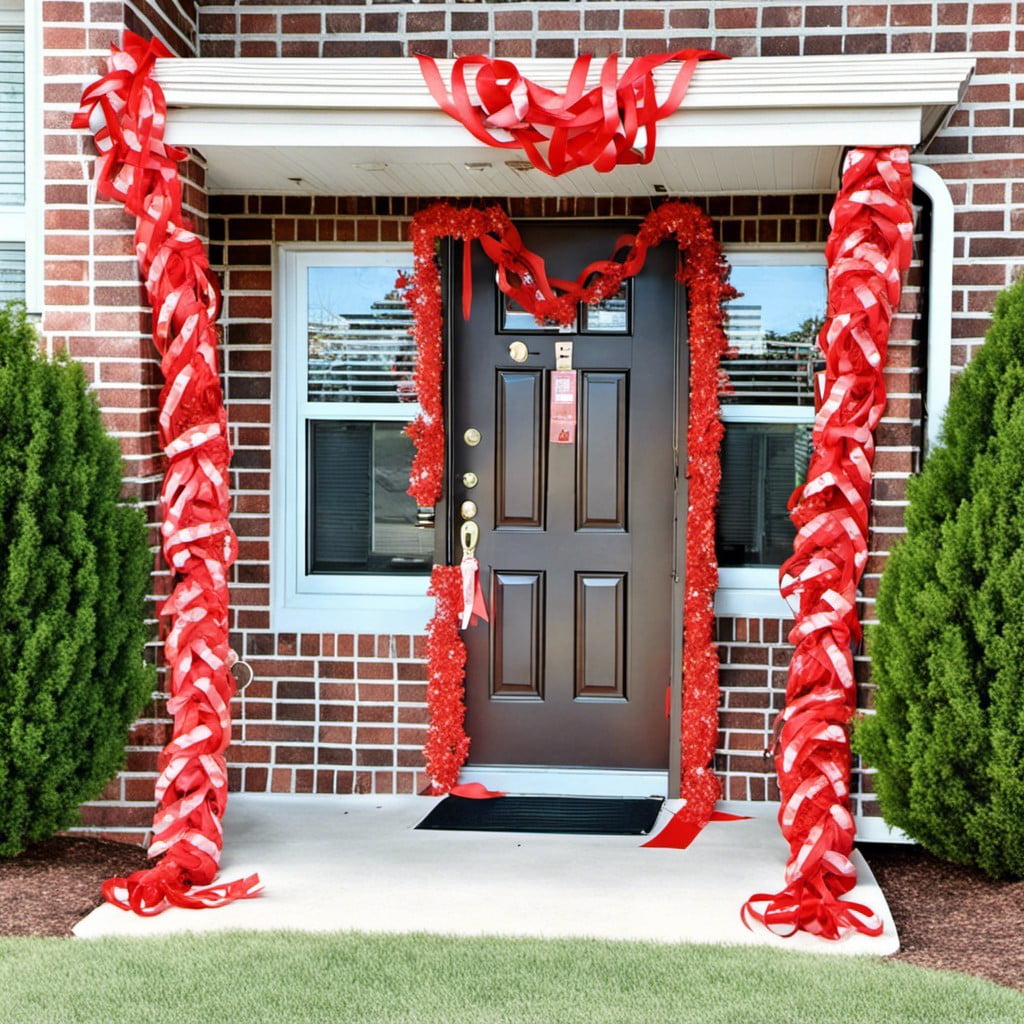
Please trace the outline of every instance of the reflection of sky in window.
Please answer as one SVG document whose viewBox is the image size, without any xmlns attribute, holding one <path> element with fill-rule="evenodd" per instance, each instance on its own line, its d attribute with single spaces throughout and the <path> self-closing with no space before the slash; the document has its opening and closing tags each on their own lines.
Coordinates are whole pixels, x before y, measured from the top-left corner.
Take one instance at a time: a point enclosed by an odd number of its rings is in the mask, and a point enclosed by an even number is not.
<svg viewBox="0 0 1024 1024">
<path fill-rule="evenodd" d="M 371 305 L 387 296 L 394 288 L 400 268 L 389 266 L 325 266 L 321 267 L 310 267 L 308 273 L 308 314 L 310 321 L 315 322 L 329 316 L 369 312 Z"/>
<path fill-rule="evenodd" d="M 826 271 L 824 266 L 742 266 L 733 265 L 729 281 L 743 296 L 735 301 L 740 305 L 760 305 L 762 312 L 762 326 L 764 330 L 784 334 L 796 329 L 805 320 L 812 317 L 824 317 L 826 306 Z"/>
</svg>

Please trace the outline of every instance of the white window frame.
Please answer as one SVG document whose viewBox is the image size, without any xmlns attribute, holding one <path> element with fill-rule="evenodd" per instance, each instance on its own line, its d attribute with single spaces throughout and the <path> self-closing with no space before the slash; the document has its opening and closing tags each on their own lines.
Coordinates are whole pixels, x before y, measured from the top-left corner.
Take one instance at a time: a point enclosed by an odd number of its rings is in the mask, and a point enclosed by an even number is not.
<svg viewBox="0 0 1024 1024">
<path fill-rule="evenodd" d="M 307 362 L 307 281 L 310 266 L 412 266 L 412 252 L 408 245 L 370 244 L 342 246 L 294 244 L 277 246 L 272 406 L 273 434 L 271 489 L 271 627 L 274 631 L 311 632 L 423 633 L 434 604 L 426 595 L 430 575 L 342 574 L 307 574 L 306 569 L 306 422 L 308 418 L 346 420 L 403 420 L 413 418 L 419 407 L 410 403 L 338 403 L 308 402 L 306 398 Z"/>
<path fill-rule="evenodd" d="M 42 195 L 43 182 L 41 129 L 42 89 L 40 66 L 42 44 L 41 4 L 34 2 L 26 4 L 21 0 L 0 0 L 0 31 L 22 30 L 24 50 L 24 205 L 0 205 L 0 242 L 23 242 L 25 261 L 25 302 L 30 313 L 41 314 L 43 305 L 42 265 Z"/>
<path fill-rule="evenodd" d="M 792 611 L 779 592 L 779 567 L 719 567 L 719 586 L 715 598 L 715 615 L 757 618 L 792 618 Z M 724 255 L 731 266 L 785 266 L 818 265 L 826 267 L 823 245 L 749 246 L 728 246 Z M 814 406 L 798 406 L 724 403 L 721 407 L 723 423 L 808 424 L 813 424 L 815 416 Z M 728 360 L 723 365 L 728 372 Z"/>
</svg>

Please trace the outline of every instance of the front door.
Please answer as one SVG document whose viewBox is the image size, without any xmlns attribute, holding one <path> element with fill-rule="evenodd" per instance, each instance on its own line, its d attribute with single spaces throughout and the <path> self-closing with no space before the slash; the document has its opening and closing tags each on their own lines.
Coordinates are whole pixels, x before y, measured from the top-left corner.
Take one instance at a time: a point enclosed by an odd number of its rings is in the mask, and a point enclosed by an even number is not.
<svg viewBox="0 0 1024 1024">
<path fill-rule="evenodd" d="M 670 760 L 666 693 L 682 659 L 673 646 L 673 583 L 676 578 L 676 424 L 686 422 L 678 403 L 684 317 L 674 276 L 677 249 L 669 243 L 650 251 L 644 270 L 615 297 L 596 309 L 582 310 L 571 331 L 543 330 L 496 289 L 494 264 L 474 245 L 471 319 L 463 320 L 457 286 L 449 304 L 452 331 L 449 478 L 449 541 L 457 561 L 463 502 L 474 502 L 480 534 L 477 555 L 491 622 L 467 629 L 466 704 L 471 764 L 666 769 Z M 519 225 L 525 245 L 545 258 L 550 276 L 572 279 L 588 263 L 608 256 L 625 227 L 610 222 L 529 223 Z M 572 341 L 572 364 L 577 372 L 578 421 L 574 443 L 549 442 L 552 370 L 556 368 L 556 343 Z"/>
</svg>

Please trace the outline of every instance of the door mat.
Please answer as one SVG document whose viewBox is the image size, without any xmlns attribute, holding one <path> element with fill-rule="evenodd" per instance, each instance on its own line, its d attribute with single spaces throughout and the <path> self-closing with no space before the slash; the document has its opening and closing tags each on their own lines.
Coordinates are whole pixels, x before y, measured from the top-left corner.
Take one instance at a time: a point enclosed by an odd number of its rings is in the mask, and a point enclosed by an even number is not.
<svg viewBox="0 0 1024 1024">
<path fill-rule="evenodd" d="M 448 795 L 417 825 L 416 829 L 437 830 L 601 835 L 649 835 L 664 801 L 661 797 L 639 798 L 603 798 L 547 796 L 508 796 L 483 800 Z"/>
</svg>

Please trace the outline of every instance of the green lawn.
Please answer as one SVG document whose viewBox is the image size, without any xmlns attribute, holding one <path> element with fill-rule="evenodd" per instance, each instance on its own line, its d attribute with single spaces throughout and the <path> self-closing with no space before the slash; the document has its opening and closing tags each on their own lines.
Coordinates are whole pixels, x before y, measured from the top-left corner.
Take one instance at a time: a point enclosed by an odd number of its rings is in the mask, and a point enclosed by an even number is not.
<svg viewBox="0 0 1024 1024">
<path fill-rule="evenodd" d="M 235 932 L 140 940 L 0 939 L 0 1022 L 45 1024 L 173 1022 L 177 1024 L 286 1024 L 290 1022 L 439 1024 L 536 1022 L 540 1024 L 635 1022 L 639 1024 L 813 1024 L 899 1024 L 1024 1022 L 1024 995 L 966 976 L 935 972 L 871 958 L 805 955 L 765 948 L 662 945 L 579 940 L 475 939 L 436 936 Z"/>
</svg>

